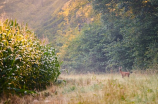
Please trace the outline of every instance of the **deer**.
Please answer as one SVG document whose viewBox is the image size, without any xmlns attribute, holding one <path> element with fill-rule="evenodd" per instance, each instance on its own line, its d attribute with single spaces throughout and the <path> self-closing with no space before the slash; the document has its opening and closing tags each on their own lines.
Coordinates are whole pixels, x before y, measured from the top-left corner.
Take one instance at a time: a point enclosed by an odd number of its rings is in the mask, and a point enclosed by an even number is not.
<svg viewBox="0 0 158 104">
<path fill-rule="evenodd" d="M 130 73 L 131 72 L 125 72 L 121 71 L 122 67 L 119 67 L 119 70 L 122 76 L 123 79 L 125 76 L 129 77 Z"/>
</svg>

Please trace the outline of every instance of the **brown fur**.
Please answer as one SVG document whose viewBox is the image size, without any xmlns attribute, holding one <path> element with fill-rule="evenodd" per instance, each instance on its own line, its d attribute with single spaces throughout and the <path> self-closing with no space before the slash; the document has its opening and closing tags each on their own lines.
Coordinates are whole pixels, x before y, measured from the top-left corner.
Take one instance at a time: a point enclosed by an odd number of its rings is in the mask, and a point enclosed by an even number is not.
<svg viewBox="0 0 158 104">
<path fill-rule="evenodd" d="M 123 72 L 121 71 L 122 67 L 119 67 L 119 70 L 122 76 L 122 78 L 126 76 L 129 77 L 130 73 L 131 72 Z"/>
</svg>

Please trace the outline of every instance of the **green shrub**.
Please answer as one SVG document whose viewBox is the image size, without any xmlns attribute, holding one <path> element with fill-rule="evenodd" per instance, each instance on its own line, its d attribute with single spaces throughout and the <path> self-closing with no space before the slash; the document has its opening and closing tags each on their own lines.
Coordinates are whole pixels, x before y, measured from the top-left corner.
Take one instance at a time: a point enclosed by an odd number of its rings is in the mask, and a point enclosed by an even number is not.
<svg viewBox="0 0 158 104">
<path fill-rule="evenodd" d="M 3 22 L 0 22 L 0 94 L 4 93 L 2 92 L 9 93 L 32 93 L 34 92 L 29 90 L 41 90 L 46 88 L 50 83 L 51 82 L 56 81 L 58 76 L 60 75 L 59 68 L 60 66 L 55 53 L 55 49 L 48 45 L 42 45 L 42 43 L 36 38 L 34 33 L 32 31 L 28 30 L 27 26 L 23 26 L 19 25 L 16 21 L 11 20 L 7 20 Z"/>
</svg>

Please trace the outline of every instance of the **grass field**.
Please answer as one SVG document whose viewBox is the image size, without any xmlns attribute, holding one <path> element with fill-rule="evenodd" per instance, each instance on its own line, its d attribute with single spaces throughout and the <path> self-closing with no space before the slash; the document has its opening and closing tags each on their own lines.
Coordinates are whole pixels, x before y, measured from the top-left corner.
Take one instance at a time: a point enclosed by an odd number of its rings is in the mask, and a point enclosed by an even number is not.
<svg viewBox="0 0 158 104">
<path fill-rule="evenodd" d="M 32 96 L 23 96 L 25 97 L 11 96 L 8 100 L 4 95 L 3 101 L 0 102 L 4 104 L 4 100 L 6 103 L 17 104 L 47 104 L 158 104 L 158 79 L 157 75 L 149 74 L 151 75 L 143 74 L 136 74 L 132 73 L 129 78 L 122 78 L 120 74 L 95 74 L 65 75 L 60 75 L 60 77 L 57 83 L 50 87 L 36 95 Z"/>
</svg>

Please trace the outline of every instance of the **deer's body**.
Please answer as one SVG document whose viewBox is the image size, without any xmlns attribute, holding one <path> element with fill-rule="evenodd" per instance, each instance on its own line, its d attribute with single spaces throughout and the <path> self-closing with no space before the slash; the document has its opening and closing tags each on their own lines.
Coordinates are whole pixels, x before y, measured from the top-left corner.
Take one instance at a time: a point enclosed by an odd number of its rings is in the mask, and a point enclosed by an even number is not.
<svg viewBox="0 0 158 104">
<path fill-rule="evenodd" d="M 129 77 L 130 73 L 131 72 L 125 72 L 121 71 L 122 66 L 121 69 L 119 66 L 119 70 L 122 76 L 122 78 L 126 76 Z"/>
</svg>

